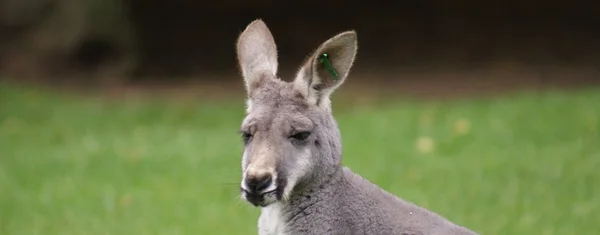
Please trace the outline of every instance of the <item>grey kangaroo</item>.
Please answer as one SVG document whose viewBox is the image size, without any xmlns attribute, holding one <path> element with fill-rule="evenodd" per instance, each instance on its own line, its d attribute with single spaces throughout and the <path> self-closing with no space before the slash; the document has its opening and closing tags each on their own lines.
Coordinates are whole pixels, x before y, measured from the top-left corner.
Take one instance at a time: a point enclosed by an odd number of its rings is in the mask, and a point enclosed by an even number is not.
<svg viewBox="0 0 600 235">
<path fill-rule="evenodd" d="M 241 126 L 241 130 L 244 146 L 242 166 L 241 197 L 253 205 L 262 208 L 258 223 L 258 234 L 263 235 L 351 235 L 358 234 L 381 235 L 467 235 L 476 233 L 464 227 L 455 224 L 435 213 L 392 195 L 341 165 L 342 155 L 342 145 L 339 129 L 332 115 L 330 96 L 346 79 L 353 64 L 357 51 L 357 35 L 355 31 L 346 31 L 335 36 L 321 44 L 299 69 L 294 80 L 290 83 L 277 78 L 278 62 L 276 45 L 270 31 L 262 20 L 255 20 L 241 33 L 237 41 L 237 57 L 247 93 L 246 114 Z"/>
</svg>

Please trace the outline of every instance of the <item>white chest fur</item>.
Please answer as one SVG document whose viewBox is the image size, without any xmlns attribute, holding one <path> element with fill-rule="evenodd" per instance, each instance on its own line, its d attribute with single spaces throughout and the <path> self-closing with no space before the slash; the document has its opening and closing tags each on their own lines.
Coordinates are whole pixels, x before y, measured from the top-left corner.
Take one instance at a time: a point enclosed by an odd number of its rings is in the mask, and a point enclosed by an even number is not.
<svg viewBox="0 0 600 235">
<path fill-rule="evenodd" d="M 258 225 L 259 235 L 286 235 L 285 230 L 285 224 L 283 220 L 281 206 L 278 202 L 268 206 L 261 209 L 261 214 L 259 218 Z"/>
</svg>

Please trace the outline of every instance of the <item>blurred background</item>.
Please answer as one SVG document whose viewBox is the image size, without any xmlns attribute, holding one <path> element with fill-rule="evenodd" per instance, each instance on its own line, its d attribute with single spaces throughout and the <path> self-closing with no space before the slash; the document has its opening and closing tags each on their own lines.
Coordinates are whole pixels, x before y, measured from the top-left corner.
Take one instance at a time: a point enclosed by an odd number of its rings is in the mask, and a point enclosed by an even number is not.
<svg viewBox="0 0 600 235">
<path fill-rule="evenodd" d="M 242 144 L 236 132 L 243 118 L 245 92 L 237 68 L 235 40 L 249 22 L 260 17 L 267 23 L 278 45 L 281 78 L 289 81 L 302 61 L 322 42 L 342 31 L 353 29 L 358 32 L 359 52 L 349 79 L 333 96 L 333 104 L 344 142 L 344 164 L 392 193 L 426 207 L 482 234 L 586 234 L 600 230 L 600 126 L 600 6 L 592 1 L 540 2 L 530 0 L 484 1 L 351 2 L 335 0 L 293 2 L 277 1 L 105 0 L 0 0 L 0 234 L 255 234 L 259 210 L 238 199 Z"/>
</svg>

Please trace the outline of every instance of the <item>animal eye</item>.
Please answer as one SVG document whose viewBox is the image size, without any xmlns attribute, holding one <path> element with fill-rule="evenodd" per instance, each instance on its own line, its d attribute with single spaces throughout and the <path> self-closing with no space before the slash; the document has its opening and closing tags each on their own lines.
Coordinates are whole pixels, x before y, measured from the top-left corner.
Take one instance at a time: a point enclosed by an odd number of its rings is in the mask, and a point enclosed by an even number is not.
<svg viewBox="0 0 600 235">
<path fill-rule="evenodd" d="M 246 143 L 252 138 L 252 134 L 251 134 L 247 132 L 242 132 L 242 135 L 241 136 L 244 142 L 245 143 Z"/>
<path fill-rule="evenodd" d="M 297 133 L 289 137 L 297 140 L 305 140 L 309 137 L 311 133 L 309 132 L 301 132 Z"/>
</svg>

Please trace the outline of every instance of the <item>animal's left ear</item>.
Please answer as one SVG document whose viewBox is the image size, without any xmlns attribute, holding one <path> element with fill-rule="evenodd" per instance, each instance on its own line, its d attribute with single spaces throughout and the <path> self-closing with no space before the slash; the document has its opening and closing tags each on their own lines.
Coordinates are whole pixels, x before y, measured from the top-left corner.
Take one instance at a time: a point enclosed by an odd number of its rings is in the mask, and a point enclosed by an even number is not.
<svg viewBox="0 0 600 235">
<path fill-rule="evenodd" d="M 320 45 L 316 51 L 308 59 L 298 72 L 294 82 L 295 87 L 307 98 L 309 102 L 323 107 L 329 109 L 329 95 L 344 82 L 350 71 L 357 53 L 357 36 L 355 31 L 348 31 L 339 34 L 329 39 Z"/>
</svg>

